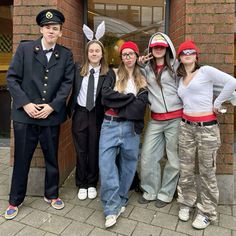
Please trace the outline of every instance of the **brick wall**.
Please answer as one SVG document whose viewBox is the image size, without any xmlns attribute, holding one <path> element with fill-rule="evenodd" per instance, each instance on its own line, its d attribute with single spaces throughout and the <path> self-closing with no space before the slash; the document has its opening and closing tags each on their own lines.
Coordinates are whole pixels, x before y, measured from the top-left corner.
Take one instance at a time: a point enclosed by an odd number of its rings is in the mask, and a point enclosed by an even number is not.
<svg viewBox="0 0 236 236">
<path fill-rule="evenodd" d="M 201 51 L 200 58 L 200 63 L 211 65 L 232 75 L 234 74 L 234 21 L 235 13 L 234 0 L 176 0 L 171 2 L 170 30 L 169 34 L 177 48 L 181 42 L 182 42 L 186 39 L 193 39 Z M 219 151 L 217 162 L 217 174 L 233 174 L 233 153 L 234 131 L 234 110 L 231 105 L 227 104 L 228 108 L 227 114 L 219 116 L 222 145 Z"/>
<path fill-rule="evenodd" d="M 15 51 L 21 39 L 32 39 L 34 40 L 40 37 L 39 28 L 35 21 L 36 15 L 42 10 L 48 8 L 55 8 L 63 12 L 65 16 L 65 23 L 63 26 L 63 35 L 59 42 L 72 50 L 74 55 L 74 59 L 80 61 L 82 60 L 84 44 L 82 31 L 83 17 L 83 1 L 72 0 L 68 1 L 50 0 L 42 0 L 38 1 L 28 0 L 14 0 L 13 21 L 13 51 Z M 59 164 L 61 181 L 64 180 L 75 166 L 75 153 L 72 141 L 71 132 L 71 121 L 67 121 L 61 125 L 61 129 L 59 147 Z M 44 161 L 42 151 L 38 145 L 31 164 L 31 167 L 44 167 Z M 12 130 L 11 133 L 11 165 L 13 161 L 14 139 Z"/>
</svg>

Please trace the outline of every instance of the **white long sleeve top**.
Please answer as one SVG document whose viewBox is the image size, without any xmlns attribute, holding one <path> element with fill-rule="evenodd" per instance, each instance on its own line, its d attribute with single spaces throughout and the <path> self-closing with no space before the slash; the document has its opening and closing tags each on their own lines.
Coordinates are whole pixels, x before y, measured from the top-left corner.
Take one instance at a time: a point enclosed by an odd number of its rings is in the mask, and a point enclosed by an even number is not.
<svg viewBox="0 0 236 236">
<path fill-rule="evenodd" d="M 180 79 L 178 90 L 178 94 L 183 102 L 183 113 L 206 112 L 212 112 L 213 106 L 218 109 L 222 103 L 228 100 L 232 97 L 232 93 L 236 90 L 236 79 L 228 74 L 221 71 L 213 67 L 209 66 L 202 66 L 197 72 L 186 87 L 183 83 L 183 78 Z M 213 103 L 213 85 L 216 85 L 224 87 L 220 93 Z"/>
</svg>

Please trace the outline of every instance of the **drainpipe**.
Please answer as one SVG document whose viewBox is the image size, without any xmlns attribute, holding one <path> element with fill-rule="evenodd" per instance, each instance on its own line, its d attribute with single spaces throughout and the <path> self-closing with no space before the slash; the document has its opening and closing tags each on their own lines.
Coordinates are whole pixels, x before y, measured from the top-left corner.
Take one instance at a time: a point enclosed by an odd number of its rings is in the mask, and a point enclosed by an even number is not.
<svg viewBox="0 0 236 236">
<path fill-rule="evenodd" d="M 165 16 L 165 26 L 164 31 L 165 29 L 165 34 L 167 34 L 168 36 L 169 30 L 169 25 L 170 19 L 169 21 L 170 17 L 170 1 L 172 0 L 166 0 Z"/>
</svg>

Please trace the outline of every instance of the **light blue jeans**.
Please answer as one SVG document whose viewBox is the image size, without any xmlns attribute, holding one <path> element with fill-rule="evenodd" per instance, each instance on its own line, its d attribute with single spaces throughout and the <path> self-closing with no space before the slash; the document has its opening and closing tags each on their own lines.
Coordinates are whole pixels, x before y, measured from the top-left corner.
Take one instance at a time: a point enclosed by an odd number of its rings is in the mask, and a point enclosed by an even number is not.
<svg viewBox="0 0 236 236">
<path fill-rule="evenodd" d="M 176 118 L 178 119 L 174 119 L 163 121 L 150 120 L 144 137 L 144 142 L 142 147 L 141 158 L 141 187 L 144 191 L 143 197 L 148 200 L 152 200 L 159 199 L 166 202 L 171 202 L 176 189 L 177 184 L 179 176 L 179 168 L 178 145 L 178 134 L 179 130 L 180 118 Z M 163 172 L 163 177 L 161 174 L 160 160 L 163 158 L 164 153 L 164 149 L 166 149 L 167 159 Z"/>
<path fill-rule="evenodd" d="M 133 180 L 136 169 L 138 159 L 140 136 L 135 133 L 133 126 L 133 122 L 129 121 L 115 122 L 117 121 L 109 121 L 104 119 L 102 126 L 101 131 L 99 146 L 99 165 L 101 185 L 100 191 L 100 195 L 104 210 L 104 215 L 116 215 L 120 210 L 122 206 L 125 206 L 128 200 L 128 192 Z"/>
</svg>

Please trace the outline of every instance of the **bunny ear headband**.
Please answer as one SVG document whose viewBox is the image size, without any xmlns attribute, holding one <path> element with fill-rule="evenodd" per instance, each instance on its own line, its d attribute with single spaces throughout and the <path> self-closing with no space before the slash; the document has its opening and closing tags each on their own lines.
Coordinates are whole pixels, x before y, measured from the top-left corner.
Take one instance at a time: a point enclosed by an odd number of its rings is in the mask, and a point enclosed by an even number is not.
<svg viewBox="0 0 236 236">
<path fill-rule="evenodd" d="M 105 23 L 103 20 L 98 26 L 95 34 L 95 38 L 98 42 L 99 40 L 99 39 L 103 37 L 105 33 Z M 86 37 L 89 41 L 94 40 L 94 33 L 88 26 L 84 24 L 83 27 L 83 31 Z"/>
</svg>

